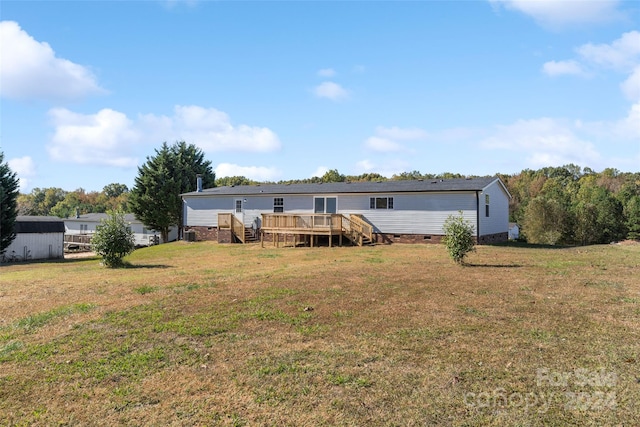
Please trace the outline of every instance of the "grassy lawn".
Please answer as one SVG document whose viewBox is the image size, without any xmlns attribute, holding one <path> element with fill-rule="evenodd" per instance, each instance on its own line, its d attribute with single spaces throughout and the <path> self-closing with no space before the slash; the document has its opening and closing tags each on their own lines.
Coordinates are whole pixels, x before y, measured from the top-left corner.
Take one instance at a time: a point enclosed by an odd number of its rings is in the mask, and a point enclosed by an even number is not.
<svg viewBox="0 0 640 427">
<path fill-rule="evenodd" d="M 131 267 L 112 271 L 101 267 L 97 258 L 0 266 L 0 425 L 331 425 L 376 426 L 435 425 L 496 426 L 635 425 L 640 417 L 640 245 L 616 245 L 558 249 L 501 246 L 481 247 L 469 257 L 470 266 L 460 267 L 450 262 L 442 246 L 422 245 L 328 248 L 261 248 L 257 245 L 226 245 L 181 242 L 142 249 L 128 257 Z"/>
</svg>

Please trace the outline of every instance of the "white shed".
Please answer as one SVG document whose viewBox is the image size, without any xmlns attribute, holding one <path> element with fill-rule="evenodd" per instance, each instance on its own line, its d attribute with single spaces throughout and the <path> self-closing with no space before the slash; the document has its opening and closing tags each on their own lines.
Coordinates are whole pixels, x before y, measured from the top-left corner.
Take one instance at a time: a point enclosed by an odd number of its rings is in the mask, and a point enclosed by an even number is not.
<svg viewBox="0 0 640 427">
<path fill-rule="evenodd" d="M 509 240 L 515 240 L 519 239 L 519 231 L 520 231 L 519 227 L 517 223 L 509 223 Z"/>
<path fill-rule="evenodd" d="M 2 259 L 8 262 L 64 258 L 64 223 L 59 217 L 39 216 L 17 216 L 14 228 L 16 235 L 14 240 L 4 252 Z"/>
</svg>

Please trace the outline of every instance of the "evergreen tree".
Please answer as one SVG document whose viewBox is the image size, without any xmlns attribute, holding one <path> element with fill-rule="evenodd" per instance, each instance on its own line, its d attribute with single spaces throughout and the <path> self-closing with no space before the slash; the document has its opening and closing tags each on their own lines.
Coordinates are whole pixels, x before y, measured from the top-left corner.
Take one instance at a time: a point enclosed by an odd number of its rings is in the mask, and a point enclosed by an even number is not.
<svg viewBox="0 0 640 427">
<path fill-rule="evenodd" d="M 1 256 L 15 238 L 14 227 L 17 214 L 17 200 L 19 192 L 19 182 L 16 174 L 9 168 L 8 164 L 4 163 L 4 154 L 0 151 L 0 254 Z"/>
<path fill-rule="evenodd" d="M 183 208 L 180 194 L 196 190 L 197 174 L 202 176 L 204 187 L 213 187 L 215 183 L 215 174 L 212 170 L 210 161 L 204 160 L 204 153 L 194 145 L 183 142 L 178 142 L 170 146 L 165 142 L 155 156 L 148 157 L 146 163 L 138 168 L 138 175 L 135 179 L 135 184 L 129 195 L 129 205 L 132 212 L 147 228 L 159 231 L 164 242 L 168 241 L 168 235 L 170 227 L 175 226 L 182 227 L 183 217 Z"/>
</svg>

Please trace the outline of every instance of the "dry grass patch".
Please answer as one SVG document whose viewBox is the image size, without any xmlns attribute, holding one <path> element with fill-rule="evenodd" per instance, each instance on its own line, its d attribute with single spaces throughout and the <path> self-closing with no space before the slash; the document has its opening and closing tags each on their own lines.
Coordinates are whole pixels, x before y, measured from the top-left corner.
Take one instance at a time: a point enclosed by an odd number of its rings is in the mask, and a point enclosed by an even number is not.
<svg viewBox="0 0 640 427">
<path fill-rule="evenodd" d="M 127 258 L 130 268 L 115 270 L 101 268 L 98 258 L 5 266 L 0 270 L 0 425 L 42 424 L 249 425 L 632 425 L 640 413 L 640 325 L 640 247 L 631 245 L 557 249 L 499 246 L 478 248 L 466 268 L 452 264 L 441 246 L 401 245 L 358 248 L 263 249 L 258 246 L 176 243 L 139 250 Z"/>
</svg>

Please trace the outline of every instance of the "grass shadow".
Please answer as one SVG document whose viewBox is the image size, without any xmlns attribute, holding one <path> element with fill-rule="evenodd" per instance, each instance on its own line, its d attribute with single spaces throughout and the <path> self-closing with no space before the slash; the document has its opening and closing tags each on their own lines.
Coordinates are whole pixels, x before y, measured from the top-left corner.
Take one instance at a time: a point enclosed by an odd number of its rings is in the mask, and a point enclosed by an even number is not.
<svg viewBox="0 0 640 427">
<path fill-rule="evenodd" d="M 482 246 L 504 247 L 517 248 L 540 249 L 566 249 L 575 248 L 575 245 L 558 245 L 540 244 L 536 244 L 528 243 L 524 241 L 515 241 L 512 240 L 504 242 L 489 243 Z"/>
<path fill-rule="evenodd" d="M 174 266 L 163 264 L 135 264 L 125 263 L 119 268 L 126 269 L 166 269 L 171 268 Z"/>
<path fill-rule="evenodd" d="M 482 264 L 470 263 L 466 263 L 463 265 L 467 267 L 478 268 L 519 268 L 524 267 L 523 265 L 519 264 Z"/>
</svg>

